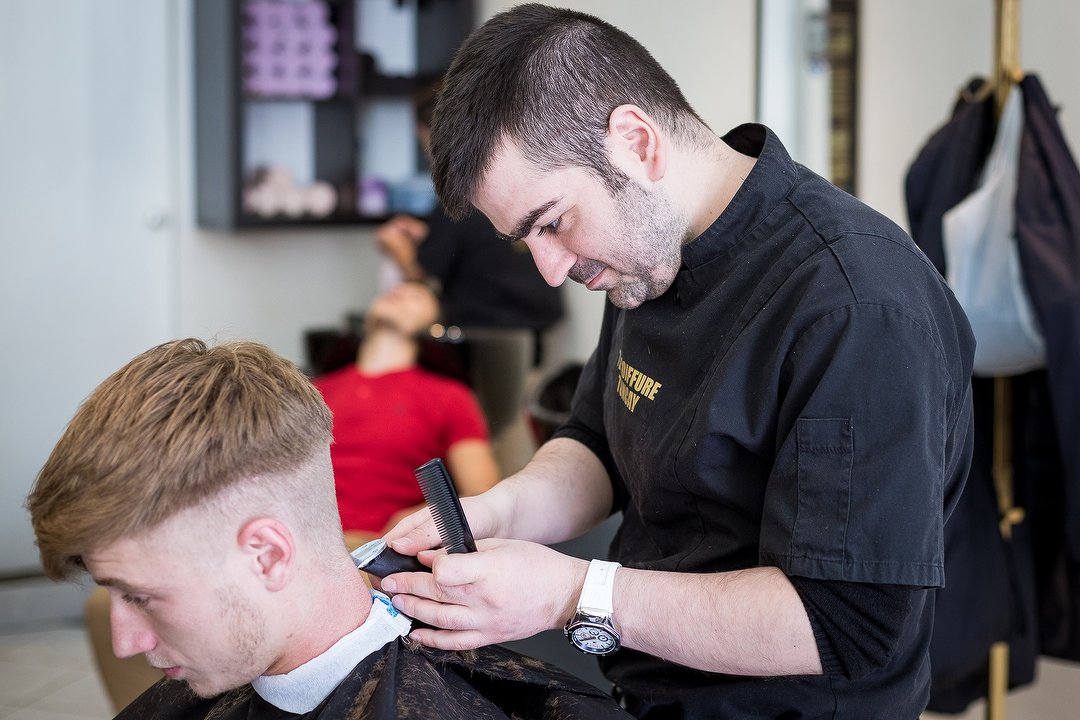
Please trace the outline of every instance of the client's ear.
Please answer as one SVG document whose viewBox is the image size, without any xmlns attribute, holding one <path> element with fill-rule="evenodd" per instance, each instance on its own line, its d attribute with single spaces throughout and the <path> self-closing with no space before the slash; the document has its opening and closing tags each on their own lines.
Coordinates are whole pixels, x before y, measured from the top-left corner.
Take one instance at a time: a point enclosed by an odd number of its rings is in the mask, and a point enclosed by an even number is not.
<svg viewBox="0 0 1080 720">
<path fill-rule="evenodd" d="M 270 517 L 260 517 L 249 521 L 242 526 L 237 535 L 237 543 L 241 552 L 250 559 L 251 569 L 269 591 L 278 591 L 285 587 L 288 581 L 295 552 L 294 540 L 287 526 L 278 520 Z"/>
</svg>

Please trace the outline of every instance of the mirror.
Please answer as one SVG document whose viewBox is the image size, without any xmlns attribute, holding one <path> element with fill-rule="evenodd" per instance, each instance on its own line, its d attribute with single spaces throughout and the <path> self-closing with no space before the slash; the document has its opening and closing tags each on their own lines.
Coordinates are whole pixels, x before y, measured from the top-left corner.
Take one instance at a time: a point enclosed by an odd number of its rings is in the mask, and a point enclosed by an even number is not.
<svg viewBox="0 0 1080 720">
<path fill-rule="evenodd" d="M 793 158 L 854 195 L 856 187 L 858 0 L 757 0 L 758 36 L 756 106 L 757 119 L 775 131 Z"/>
</svg>

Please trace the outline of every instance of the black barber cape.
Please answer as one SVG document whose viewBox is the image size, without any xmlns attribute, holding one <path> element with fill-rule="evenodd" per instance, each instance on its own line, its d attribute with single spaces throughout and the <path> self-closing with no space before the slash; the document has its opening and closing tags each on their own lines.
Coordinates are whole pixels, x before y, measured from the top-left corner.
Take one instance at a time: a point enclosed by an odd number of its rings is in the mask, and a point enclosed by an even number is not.
<svg viewBox="0 0 1080 720">
<path fill-rule="evenodd" d="M 557 720 L 581 718 L 601 720 L 630 718 L 610 697 L 596 688 L 548 664 L 496 646 L 465 652 L 450 652 L 424 648 L 410 651 L 400 639 L 363 659 L 322 704 L 305 714 L 288 713 L 263 700 L 250 684 L 208 700 L 195 696 L 184 682 L 165 679 L 151 687 L 118 715 L 117 720 L 194 720 L 204 718 L 216 720 L 316 720 L 395 720 L 399 718 L 443 720 L 480 720 L 510 718 L 525 720 Z"/>
<path fill-rule="evenodd" d="M 933 674 L 929 710 L 959 713 L 972 701 L 986 694 L 988 655 L 990 644 L 1003 639 L 1010 643 L 1010 684 L 1014 687 L 1032 682 L 1038 654 L 1080 660 L 1080 442 L 1080 288 L 1080 176 L 1045 92 L 1036 76 L 1028 75 L 1020 84 L 1025 105 L 1015 215 L 1017 244 L 1023 279 L 1047 345 L 1046 369 L 1012 376 L 1012 437 L 1015 505 L 1025 508 L 1025 520 L 1012 528 L 1012 541 L 1004 542 L 998 529 L 998 511 L 992 476 L 993 432 L 993 379 L 974 378 L 975 446 L 971 475 L 951 521 L 946 527 L 946 587 L 938 592 L 935 627 L 931 648 Z M 979 102 L 960 98 L 948 123 L 934 133 L 915 159 L 905 181 L 912 237 L 944 276 L 946 270 L 941 218 L 974 190 L 996 132 L 992 97 Z M 978 78 L 969 85 L 967 97 L 983 83 Z"/>
</svg>

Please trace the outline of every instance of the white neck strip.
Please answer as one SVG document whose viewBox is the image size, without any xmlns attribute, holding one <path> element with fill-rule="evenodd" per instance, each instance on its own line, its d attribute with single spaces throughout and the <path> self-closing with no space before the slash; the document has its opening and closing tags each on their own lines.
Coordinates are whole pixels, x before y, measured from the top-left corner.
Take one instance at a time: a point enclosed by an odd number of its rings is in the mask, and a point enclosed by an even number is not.
<svg viewBox="0 0 1080 720">
<path fill-rule="evenodd" d="M 263 699 L 284 711 L 299 714 L 309 712 L 323 702 L 361 660 L 397 638 L 407 634 L 411 628 L 411 620 L 396 610 L 384 594 L 371 590 L 372 604 L 368 617 L 362 625 L 342 638 L 322 654 L 285 674 L 261 676 L 252 681 L 253 688 Z"/>
</svg>

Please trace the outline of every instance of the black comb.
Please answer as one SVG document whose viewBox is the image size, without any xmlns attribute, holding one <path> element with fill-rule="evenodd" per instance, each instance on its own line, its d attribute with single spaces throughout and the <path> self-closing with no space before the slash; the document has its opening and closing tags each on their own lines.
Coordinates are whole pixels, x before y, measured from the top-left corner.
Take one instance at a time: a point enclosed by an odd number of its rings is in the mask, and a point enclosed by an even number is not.
<svg viewBox="0 0 1080 720">
<path fill-rule="evenodd" d="M 452 481 L 442 459 L 435 458 L 416 469 L 414 473 L 430 510 L 444 547 L 450 553 L 476 552 L 476 546 Z"/>
</svg>

